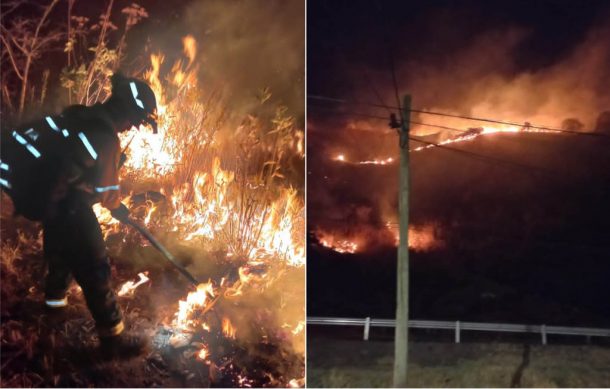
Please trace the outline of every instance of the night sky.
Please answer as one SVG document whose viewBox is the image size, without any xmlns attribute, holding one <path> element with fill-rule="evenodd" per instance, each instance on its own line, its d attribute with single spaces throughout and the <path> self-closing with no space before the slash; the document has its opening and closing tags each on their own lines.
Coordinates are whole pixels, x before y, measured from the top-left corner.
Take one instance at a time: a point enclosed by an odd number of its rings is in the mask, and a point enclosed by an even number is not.
<svg viewBox="0 0 610 389">
<path fill-rule="evenodd" d="M 364 65 L 372 72 L 384 72 L 385 79 L 374 80 L 390 88 L 392 79 L 389 74 L 391 50 L 399 72 L 401 62 L 433 57 L 447 61 L 468 42 L 480 35 L 490 31 L 509 28 L 519 28 L 527 31 L 528 35 L 514 52 L 518 70 L 536 70 L 549 65 L 561 58 L 577 44 L 592 25 L 602 24 L 610 18 L 610 5 L 604 0 L 580 1 L 561 0 L 513 1 L 460 1 L 442 0 L 420 1 L 392 1 L 339 0 L 335 1 L 308 1 L 308 94 L 330 94 L 344 96 L 362 84 L 363 79 L 349 72 L 350 65 Z"/>
</svg>

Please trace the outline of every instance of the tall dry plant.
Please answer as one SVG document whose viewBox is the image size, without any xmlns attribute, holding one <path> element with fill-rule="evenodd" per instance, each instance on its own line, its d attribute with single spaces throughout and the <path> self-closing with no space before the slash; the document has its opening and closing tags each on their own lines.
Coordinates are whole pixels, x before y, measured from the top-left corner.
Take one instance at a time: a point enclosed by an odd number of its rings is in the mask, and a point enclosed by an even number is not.
<svg viewBox="0 0 610 389">
<path fill-rule="evenodd" d="M 36 4 L 32 2 L 20 1 L 3 2 L 2 7 L 2 15 L 0 19 L 0 37 L 2 44 L 1 56 L 3 68 L 7 68 L 5 62 L 9 63 L 10 74 L 3 74 L 2 81 L 2 91 L 5 100 L 5 104 L 21 118 L 23 114 L 28 93 L 34 94 L 31 81 L 31 72 L 39 60 L 60 41 L 64 34 L 62 30 L 51 26 L 49 16 L 60 0 L 52 0 L 46 6 L 42 7 L 42 15 L 27 19 L 21 16 L 16 12 L 23 6 Z M 11 75 L 17 76 L 19 88 L 19 93 L 11 93 L 8 82 Z M 44 96 L 40 99 L 44 101 Z"/>
<path fill-rule="evenodd" d="M 135 3 L 121 10 L 120 16 L 113 16 L 115 5 L 114 0 L 109 0 L 98 20 L 93 22 L 86 17 L 74 14 L 74 5 L 79 0 L 70 0 L 66 2 L 65 17 L 60 13 L 63 3 L 59 0 L 51 0 L 42 6 L 39 1 L 29 0 L 14 0 L 1 2 L 0 29 L 0 39 L 2 43 L 0 52 L 2 107 L 3 119 L 22 120 L 26 112 L 35 112 L 44 105 L 46 98 L 54 91 L 49 91 L 49 85 L 59 84 L 67 90 L 67 103 L 77 103 L 89 105 L 105 99 L 110 89 L 108 77 L 120 67 L 126 51 L 126 37 L 131 28 L 149 15 L 144 8 Z M 63 48 L 66 57 L 63 64 L 55 60 L 50 64 L 47 58 Z M 113 23 L 113 18 L 123 20 L 121 30 Z"/>
<path fill-rule="evenodd" d="M 126 49 L 126 36 L 132 27 L 149 15 L 144 8 L 135 3 L 122 9 L 121 13 L 126 16 L 120 38 L 113 37 L 113 32 L 120 30 L 112 21 L 114 0 L 110 0 L 105 10 L 100 16 L 98 22 L 91 22 L 89 18 L 71 14 L 75 0 L 69 0 L 68 7 L 68 25 L 67 39 L 64 49 L 68 63 L 62 70 L 60 77 L 61 85 L 68 90 L 69 101 L 89 105 L 105 100 L 110 91 L 109 76 L 119 69 Z"/>
</svg>

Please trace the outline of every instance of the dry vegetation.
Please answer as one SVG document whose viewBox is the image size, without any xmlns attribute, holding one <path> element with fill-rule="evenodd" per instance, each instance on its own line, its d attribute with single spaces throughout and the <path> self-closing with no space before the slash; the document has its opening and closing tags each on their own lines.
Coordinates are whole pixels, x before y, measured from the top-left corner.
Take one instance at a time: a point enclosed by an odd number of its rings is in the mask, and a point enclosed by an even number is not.
<svg viewBox="0 0 610 389">
<path fill-rule="evenodd" d="M 565 345 L 513 344 L 497 342 L 491 343 L 435 343 L 426 341 L 413 343 L 410 347 L 409 386 L 416 387 L 608 387 L 610 383 L 610 351 L 608 347 L 589 345 Z M 388 342 L 349 340 L 310 339 L 308 345 L 308 387 L 391 387 L 393 360 L 393 344 Z"/>
</svg>

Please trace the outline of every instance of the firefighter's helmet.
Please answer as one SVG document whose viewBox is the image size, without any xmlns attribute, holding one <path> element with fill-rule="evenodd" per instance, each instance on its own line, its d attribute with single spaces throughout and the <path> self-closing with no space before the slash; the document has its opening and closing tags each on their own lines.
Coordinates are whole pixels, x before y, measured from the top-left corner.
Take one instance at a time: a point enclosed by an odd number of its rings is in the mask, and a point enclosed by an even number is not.
<svg viewBox="0 0 610 389">
<path fill-rule="evenodd" d="M 135 125 L 139 125 L 143 122 L 150 124 L 155 134 L 157 131 L 157 107 L 155 95 L 153 91 L 148 84 L 138 79 L 126 77 L 119 73 L 115 73 L 111 78 L 112 90 L 112 97 L 119 99 L 127 110 L 130 121 Z"/>
</svg>

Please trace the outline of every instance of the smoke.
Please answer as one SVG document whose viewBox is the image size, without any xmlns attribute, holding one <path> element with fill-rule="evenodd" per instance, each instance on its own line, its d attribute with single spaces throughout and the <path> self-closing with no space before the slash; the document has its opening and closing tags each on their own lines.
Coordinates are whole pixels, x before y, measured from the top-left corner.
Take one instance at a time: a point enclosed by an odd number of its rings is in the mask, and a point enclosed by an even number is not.
<svg viewBox="0 0 610 389">
<path fill-rule="evenodd" d="M 263 336 L 268 342 L 274 339 L 289 352 L 299 355 L 304 355 L 305 350 L 304 323 L 305 314 L 304 310 L 305 304 L 305 272 L 300 269 L 273 269 L 282 275 L 266 286 L 264 282 L 254 287 L 247 287 L 245 293 L 236 297 L 227 298 L 221 302 L 221 307 L 231 319 L 237 329 L 239 342 L 255 344 L 261 342 L 261 330 L 267 331 Z M 277 364 L 282 366 L 282 355 L 278 356 Z M 267 278 L 274 277 L 268 274 Z M 304 324 L 299 326 L 299 321 Z"/>
<path fill-rule="evenodd" d="M 405 65 L 406 74 L 414 75 L 407 81 L 407 89 L 413 93 L 415 106 L 434 110 L 521 122 L 528 121 L 532 123 L 559 127 L 565 118 L 577 118 L 583 122 L 586 130 L 593 131 L 598 114 L 610 107 L 610 95 L 606 92 L 610 87 L 610 44 L 610 27 L 591 29 L 583 41 L 565 58 L 545 68 L 521 72 L 516 69 L 515 53 L 528 35 L 525 31 L 514 29 L 490 33 L 479 38 L 463 51 L 441 63 L 414 63 Z M 430 116 L 419 115 L 424 120 Z"/>
<path fill-rule="evenodd" d="M 271 93 L 270 106 L 281 104 L 287 106 L 290 113 L 304 123 L 304 2 L 299 0 L 283 1 L 274 0 L 270 1 L 244 0 L 232 1 L 211 0 L 191 2 L 184 13 L 185 23 L 200 45 L 201 65 L 199 78 L 203 88 L 215 89 L 220 88 L 229 102 L 231 114 L 239 120 L 246 114 L 261 114 L 260 101 L 265 95 L 265 87 Z"/>
</svg>

